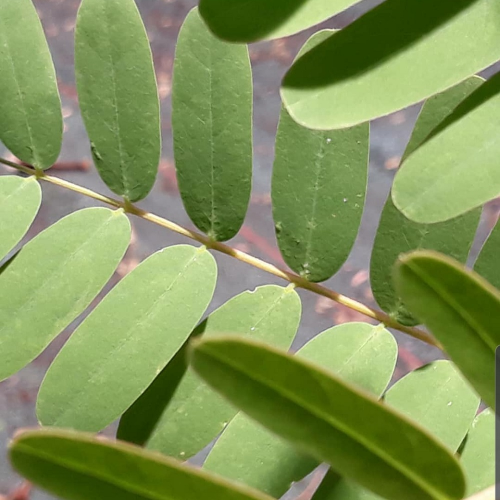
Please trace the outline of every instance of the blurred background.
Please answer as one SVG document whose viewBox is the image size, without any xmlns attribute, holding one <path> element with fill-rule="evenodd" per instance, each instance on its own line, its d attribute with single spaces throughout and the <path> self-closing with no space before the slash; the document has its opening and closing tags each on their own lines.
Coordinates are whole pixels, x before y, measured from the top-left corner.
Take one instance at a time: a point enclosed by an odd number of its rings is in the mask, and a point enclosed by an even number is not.
<svg viewBox="0 0 500 500">
<path fill-rule="evenodd" d="M 271 212 L 270 185 L 276 129 L 280 110 L 279 88 L 281 79 L 302 45 L 317 28 L 286 39 L 250 45 L 250 52 L 254 74 L 254 173 L 251 203 L 242 231 L 228 244 L 279 266 L 285 267 L 276 244 Z M 369 258 L 381 211 L 420 107 L 415 106 L 372 123 L 368 194 L 363 219 L 356 243 L 348 260 L 337 275 L 326 283 L 328 287 L 375 307 L 369 284 Z M 52 51 L 62 100 L 65 132 L 62 154 L 50 173 L 102 193 L 110 194 L 92 164 L 89 144 L 78 108 L 78 100 L 74 82 L 73 41 L 76 13 L 81 0 L 34 0 Z M 177 187 L 172 151 L 171 116 L 171 83 L 175 44 L 180 27 L 188 11 L 197 4 L 196 0 L 137 0 L 147 29 L 153 52 L 162 107 L 163 152 L 155 189 L 139 206 L 189 228 L 193 227 L 183 208 Z M 0 500 L 41 500 L 52 498 L 41 492 L 32 490 L 11 470 L 6 457 L 6 445 L 17 428 L 36 425 L 35 404 L 38 387 L 51 361 L 77 324 L 76 321 L 36 360 L 16 375 L 0 384 Z M 299 291 L 303 304 L 303 315 L 299 331 L 292 348 L 297 350 L 318 333 L 336 324 L 368 319 L 329 300 L 304 291 Z M 133 219 L 133 237 L 131 246 L 116 274 L 96 302 L 123 276 L 150 254 L 163 247 L 180 243 L 190 243 L 185 238 L 138 219 Z M 219 266 L 219 277 L 216 292 L 208 313 L 239 292 L 269 283 L 284 284 L 281 280 L 223 255 L 215 255 Z M 28 235 L 27 240 L 68 213 L 95 204 L 91 199 L 42 182 L 43 202 L 39 214 Z M 441 355 L 439 351 L 396 332 L 400 353 L 395 379 Z M 381 1 L 367 0 L 322 24 L 321 28 L 342 28 Z M 485 210 L 482 223 L 471 257 L 475 256 L 497 216 L 497 205 L 494 201 Z M 0 174 L 16 174 L 13 170 L 0 165 Z M 0 145 L 1 156 L 13 159 Z M 294 498 L 299 490 L 295 490 L 289 497 Z M 493 68 L 485 72 L 486 76 L 494 72 Z"/>
</svg>

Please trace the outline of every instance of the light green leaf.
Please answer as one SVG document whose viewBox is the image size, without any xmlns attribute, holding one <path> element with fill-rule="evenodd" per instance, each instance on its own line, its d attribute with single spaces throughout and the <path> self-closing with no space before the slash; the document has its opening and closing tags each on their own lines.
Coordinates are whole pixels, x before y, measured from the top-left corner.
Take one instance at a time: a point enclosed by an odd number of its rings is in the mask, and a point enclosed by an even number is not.
<svg viewBox="0 0 500 500">
<path fill-rule="evenodd" d="M 55 70 L 41 24 L 31 0 L 3 0 L 0 4 L 0 94 L 0 139 L 9 150 L 21 160 L 40 169 L 46 169 L 56 161 L 61 149 L 63 126 L 60 98 L 57 87 Z"/>
<path fill-rule="evenodd" d="M 281 95 L 291 116 L 300 123 L 314 129 L 346 128 L 382 116 L 416 103 L 453 86 L 497 61 L 500 57 L 500 6 L 496 0 L 461 0 L 437 3 L 433 0 L 387 0 L 338 33 L 334 35 L 297 61 L 285 77 Z M 460 52 L 460 59 L 454 56 Z"/>
<path fill-rule="evenodd" d="M 23 178 L 16 176 L 2 176 L 0 179 L 0 261 L 17 245 L 26 233 L 31 225 L 40 207 L 42 195 L 40 186 L 34 177 Z"/>
<path fill-rule="evenodd" d="M 479 405 L 479 399 L 453 365 L 447 361 L 438 361 L 410 373 L 395 384 L 387 393 L 385 397 L 385 402 L 425 428 L 451 450 L 456 451 L 473 421 Z M 370 492 L 353 482 L 340 478 L 332 470 L 327 476 L 314 496 L 314 500 L 381 500 L 381 497 Z"/>
<path fill-rule="evenodd" d="M 479 492 L 495 483 L 495 413 L 489 409 L 485 409 L 474 421 L 465 442 L 465 446 L 461 456 L 461 461 L 465 471 L 467 482 L 467 496 L 472 495 Z"/>
<path fill-rule="evenodd" d="M 396 289 L 408 307 L 432 332 L 458 367 L 483 399 L 493 408 L 495 403 L 495 349 L 500 343 L 500 333 L 498 327 L 498 318 L 500 314 L 500 293 L 478 275 L 466 269 L 456 261 L 436 253 L 427 251 L 417 251 L 402 257 L 395 268 L 395 279 Z"/>
<path fill-rule="evenodd" d="M 357 3 L 360 0 L 258 0 L 248 1 L 242 0 L 200 0 L 200 13 L 211 30 L 220 38 L 234 42 L 253 42 L 264 39 L 270 39 L 284 37 L 296 33 L 319 23 Z"/>
<path fill-rule="evenodd" d="M 190 500 L 196 499 L 217 500 L 273 500 L 260 492 L 233 484 L 193 467 L 187 466 L 170 458 L 123 443 L 72 431 L 44 429 L 24 432 L 10 444 L 10 459 L 15 469 L 30 481 L 47 490 L 60 498 L 71 500 L 103 499 L 110 500 Z"/>
<path fill-rule="evenodd" d="M 146 443 L 147 447 L 175 457 L 186 459 L 198 452 L 220 433 L 231 419 L 237 414 L 237 410 L 207 385 L 190 369 L 185 375 L 166 408 L 157 422 L 154 431 Z M 290 346 L 297 330 L 301 312 L 301 304 L 297 293 L 292 289 L 272 285 L 257 288 L 254 292 L 248 291 L 235 297 L 211 314 L 205 322 L 201 324 L 196 335 L 202 334 L 209 338 L 230 332 L 243 337 L 255 338 L 286 349 Z M 163 400 L 159 399 L 156 404 L 161 405 Z M 120 436 L 127 437 L 124 431 Z"/>
<path fill-rule="evenodd" d="M 127 276 L 112 290 L 74 333 L 58 355 L 47 373 L 40 389 L 37 404 L 38 419 L 42 424 L 97 432 L 113 422 L 139 397 L 180 348 L 200 319 L 212 297 L 216 282 L 217 270 L 215 260 L 206 249 L 185 245 L 179 245 L 164 249 L 150 257 Z M 133 367 L 133 377 L 124 375 Z"/>
<path fill-rule="evenodd" d="M 282 109 L 276 141 L 272 186 L 273 215 L 279 247 L 285 261 L 293 270 L 311 281 L 324 281 L 337 272 L 347 258 L 356 238 L 363 211 L 366 188 L 369 147 L 369 125 L 365 124 L 350 129 L 334 131 L 314 131 L 300 126 Z M 327 30 L 315 34 L 303 48 L 306 52 L 326 38 L 331 31 Z"/>
<path fill-rule="evenodd" d="M 452 451 L 456 451 L 460 445 L 474 419 L 479 406 L 480 399 L 451 362 L 442 360 L 432 363 L 410 373 L 395 384 L 387 393 L 384 399 L 386 403 L 404 414 L 427 429 Z"/>
<path fill-rule="evenodd" d="M 175 161 L 180 192 L 187 212 L 196 226 L 216 240 L 223 241 L 235 236 L 243 223 L 250 197 L 252 171 L 252 75 L 247 46 L 224 43 L 210 33 L 200 17 L 197 9 L 193 9 L 188 15 L 180 31 L 175 57 L 172 96 L 172 122 Z"/>
<path fill-rule="evenodd" d="M 435 134 L 444 121 L 449 118 L 460 104 L 486 81 L 482 78 L 477 76 L 473 76 L 460 83 L 444 91 L 429 98 L 424 104 L 420 112 L 410 139 L 403 155 L 403 160 L 405 159 Z"/>
<path fill-rule="evenodd" d="M 100 208 L 91 208 L 76 212 L 62 219 L 44 231 L 24 246 L 13 261 L 3 272 L 0 278 L 0 350 L 2 357 L 0 368 L 0 380 L 7 378 L 22 368 L 40 354 L 53 339 L 86 309 L 111 277 L 123 256 L 130 241 L 130 224 L 123 212 Z"/>
<path fill-rule="evenodd" d="M 448 118 L 442 125 L 437 133 L 404 162 L 395 179 L 392 194 L 395 205 L 409 218 L 417 222 L 434 223 L 444 221 L 473 209 L 496 197 L 500 191 L 500 178 L 497 160 L 500 150 L 497 139 L 498 130 L 500 126 L 500 75 L 495 75 L 467 98 Z M 477 0 L 477 4 L 484 3 L 484 0 Z"/>
<path fill-rule="evenodd" d="M 101 177 L 111 190 L 131 201 L 135 201 L 145 198 L 153 186 L 156 177 L 161 150 L 159 101 L 153 64 L 148 38 L 134 0 L 83 0 L 78 13 L 75 36 L 75 71 L 80 107 L 90 140 L 93 159 Z"/>
<path fill-rule="evenodd" d="M 117 439 L 140 445 L 144 445 L 152 435 L 165 410 L 175 393 L 188 368 L 187 355 L 188 339 L 150 385 L 120 418 L 117 434 Z M 189 338 L 194 337 L 202 331 L 201 326 L 194 330 Z"/>
<path fill-rule="evenodd" d="M 316 460 L 295 450 L 291 445 L 276 437 L 244 414 L 240 412 L 226 428 L 207 458 L 204 468 L 265 492 L 277 498 L 282 496 L 289 488 L 292 482 L 302 479 L 319 464 Z M 397 357 L 397 345 L 393 336 L 382 327 L 376 327 L 363 323 L 348 323 L 330 329 L 320 334 L 304 346 L 297 355 L 337 374 L 343 379 L 358 385 L 379 397 L 388 385 L 393 373 Z"/>
<path fill-rule="evenodd" d="M 500 263 L 498 258 L 498 254 L 500 247 L 500 222 L 497 222 L 482 249 L 474 266 L 475 271 L 477 272 L 497 288 L 500 288 Z"/>
<path fill-rule="evenodd" d="M 374 397 L 315 365 L 256 342 L 229 337 L 194 341 L 191 356 L 192 366 L 208 383 L 251 417 L 304 452 L 309 453 L 318 460 L 328 462 L 340 473 L 390 500 L 461 499 L 465 489 L 463 473 L 454 456 L 429 434 L 386 405 L 379 404 Z"/>
<path fill-rule="evenodd" d="M 480 209 L 450 221 L 434 225 L 420 224 L 411 221 L 398 211 L 389 197 L 383 210 L 372 253 L 370 274 L 372 290 L 375 298 L 381 308 L 401 323 L 408 325 L 416 325 L 417 321 L 409 312 L 397 295 L 393 285 L 392 276 L 393 265 L 400 254 L 417 249 L 429 249 L 439 251 L 462 262 L 466 261 L 476 233 L 481 213 Z M 463 100 L 485 81 L 478 77 L 472 77 L 442 93 L 432 97 L 424 104 L 403 157 L 407 157 L 426 141 Z"/>
</svg>

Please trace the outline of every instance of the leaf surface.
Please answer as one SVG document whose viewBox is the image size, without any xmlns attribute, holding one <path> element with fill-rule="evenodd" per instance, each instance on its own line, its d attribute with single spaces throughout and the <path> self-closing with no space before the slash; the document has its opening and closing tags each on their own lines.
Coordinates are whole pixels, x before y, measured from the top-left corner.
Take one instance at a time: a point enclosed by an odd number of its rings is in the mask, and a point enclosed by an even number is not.
<svg viewBox="0 0 500 500">
<path fill-rule="evenodd" d="M 229 421 L 236 415 L 237 411 L 200 379 L 193 371 L 188 369 L 172 396 L 169 384 L 177 381 L 162 375 L 162 382 L 152 388 L 152 392 L 145 401 L 138 400 L 135 406 L 135 418 L 123 420 L 118 434 L 121 438 L 134 440 L 160 452 L 180 458 L 186 459 L 198 452 L 222 431 Z M 260 287 L 252 292 L 245 292 L 233 298 L 211 314 L 195 331 L 193 336 L 213 337 L 228 332 L 261 340 L 283 348 L 289 347 L 297 331 L 301 310 L 300 298 L 292 289 L 271 285 Z M 165 372 L 171 374 L 176 368 L 166 367 Z"/>
<path fill-rule="evenodd" d="M 225 241 L 236 235 L 242 224 L 248 207 L 252 178 L 252 75 L 247 46 L 225 43 L 213 36 L 201 19 L 197 9 L 193 9 L 188 15 L 180 31 L 175 57 L 172 96 L 172 122 L 175 163 L 181 196 L 189 216 L 197 227 L 218 241 Z"/>
<path fill-rule="evenodd" d="M 487 409 L 478 415 L 472 425 L 466 440 L 464 449 L 461 456 L 461 461 L 465 471 L 467 482 L 467 496 L 475 494 L 487 488 L 495 483 L 495 415 L 493 411 Z"/>
<path fill-rule="evenodd" d="M 19 159 L 40 169 L 47 169 L 56 161 L 61 149 L 63 128 L 63 123 L 60 98 L 57 87 L 55 70 L 42 27 L 34 6 L 31 0 L 3 0 L 0 4 L 0 74 L 0 139 L 9 150 Z"/>
<path fill-rule="evenodd" d="M 78 13 L 75 36 L 75 71 L 80 107 L 90 141 L 93 159 L 102 179 L 113 192 L 131 201 L 135 201 L 145 198 L 153 186 L 157 173 L 161 150 L 159 102 L 155 75 L 148 38 L 134 0 L 83 0 Z"/>
<path fill-rule="evenodd" d="M 405 161 L 395 179 L 392 194 L 393 200 L 398 209 L 407 217 L 415 222 L 434 223 L 450 219 L 482 205 L 498 196 L 500 189 L 500 175 L 497 166 L 497 158 L 500 153 L 497 135 L 500 124 L 500 75 L 495 75 L 464 100 L 440 127 L 434 136 Z"/>
<path fill-rule="evenodd" d="M 421 101 L 453 86 L 497 61 L 500 57 L 500 6 L 496 0 L 461 0 L 437 3 L 433 0 L 387 0 L 367 13 L 343 30 L 335 34 L 295 62 L 283 80 L 282 96 L 289 113 L 297 122 L 314 129 L 346 128 L 393 112 Z M 460 52 L 460 59 L 454 56 Z"/>
<path fill-rule="evenodd" d="M 500 293 L 474 272 L 467 270 L 454 260 L 431 251 L 417 251 L 401 257 L 395 269 L 395 277 L 396 289 L 410 310 L 424 323 L 443 346 L 445 350 L 478 393 L 490 406 L 495 407 L 495 349 L 500 343 L 500 333 L 498 327 L 498 318 L 500 314 Z"/>
<path fill-rule="evenodd" d="M 195 498 L 211 500 L 272 500 L 271 498 L 254 490 L 233 484 L 195 468 L 180 463 L 173 459 L 120 442 L 112 441 L 105 438 L 71 431 L 44 429 L 24 432 L 10 444 L 10 458 L 14 468 L 32 482 L 61 498 L 69 500 L 105 499 L 110 500 L 191 500 Z"/>
<path fill-rule="evenodd" d="M 216 261 L 205 248 L 198 248 L 188 245 L 178 245 L 166 248 L 154 254 L 136 268 L 117 285 L 113 289 L 74 333 L 51 365 L 40 388 L 37 403 L 38 418 L 41 424 L 96 432 L 101 430 L 118 418 L 145 390 L 181 347 L 203 314 L 213 295 L 217 273 Z M 133 376 L 126 375 L 132 368 Z"/>
<path fill-rule="evenodd" d="M 208 383 L 251 417 L 304 452 L 329 463 L 341 474 L 390 499 L 461 499 L 465 489 L 463 474 L 454 456 L 429 434 L 386 405 L 379 404 L 374 397 L 342 380 L 337 376 L 310 363 L 256 342 L 229 337 L 203 339 L 193 343 L 191 358 L 192 366 Z"/>
<path fill-rule="evenodd" d="M 31 225 L 40 207 L 42 195 L 40 185 L 33 177 L 23 178 L 16 176 L 1 176 L 0 182 L 0 262 L 19 243 L 26 233 Z"/>
<path fill-rule="evenodd" d="M 0 351 L 3 355 L 0 370 L 0 380 L 9 377 L 29 363 L 45 349 L 49 343 L 87 308 L 111 277 L 123 256 L 130 241 L 130 223 L 122 211 L 113 211 L 103 208 L 89 208 L 72 213 L 45 230 L 24 246 L 12 262 L 2 273 L 0 279 Z"/>
<path fill-rule="evenodd" d="M 319 23 L 357 3 L 360 0 L 254 0 L 250 1 L 240 0 L 200 0 L 200 14 L 213 32 L 220 38 L 234 42 L 253 42 L 264 39 L 266 40 L 288 36 L 308 28 Z"/>
<path fill-rule="evenodd" d="M 240 412 L 229 424 L 211 451 L 204 465 L 205 469 L 253 487 L 278 498 L 285 493 L 293 482 L 302 479 L 319 464 L 316 460 L 295 450 L 296 449 Z M 322 333 L 306 344 L 297 354 L 322 367 L 335 373 L 342 378 L 359 386 L 379 397 L 388 385 L 394 370 L 397 356 L 397 347 L 394 337 L 384 328 L 362 323 L 348 323 L 330 329 Z"/>
<path fill-rule="evenodd" d="M 500 248 L 500 222 L 497 222 L 484 245 L 474 265 L 474 270 L 486 279 L 497 288 L 500 288 L 500 268 L 498 256 L 498 252 Z"/>
</svg>

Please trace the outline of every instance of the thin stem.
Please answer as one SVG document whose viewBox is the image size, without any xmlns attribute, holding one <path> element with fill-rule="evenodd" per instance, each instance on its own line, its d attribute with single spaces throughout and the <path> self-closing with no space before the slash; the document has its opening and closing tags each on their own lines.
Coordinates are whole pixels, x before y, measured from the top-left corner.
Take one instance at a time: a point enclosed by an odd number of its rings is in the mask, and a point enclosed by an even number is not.
<svg viewBox="0 0 500 500">
<path fill-rule="evenodd" d="M 117 208 L 121 208 L 126 212 L 182 235 L 200 243 L 211 249 L 222 253 L 289 282 L 300 288 L 311 291 L 316 294 L 330 299 L 336 302 L 384 324 L 388 327 L 396 329 L 435 347 L 441 348 L 438 342 L 431 336 L 419 328 L 406 326 L 401 324 L 384 312 L 369 307 L 357 301 L 316 283 L 313 283 L 298 275 L 287 271 L 223 243 L 215 241 L 203 234 L 185 228 L 169 220 L 143 210 L 128 202 L 117 200 L 64 180 L 48 175 L 41 171 L 0 158 L 0 163 L 16 169 L 28 175 L 34 176 L 38 179 L 70 190 Z"/>
</svg>

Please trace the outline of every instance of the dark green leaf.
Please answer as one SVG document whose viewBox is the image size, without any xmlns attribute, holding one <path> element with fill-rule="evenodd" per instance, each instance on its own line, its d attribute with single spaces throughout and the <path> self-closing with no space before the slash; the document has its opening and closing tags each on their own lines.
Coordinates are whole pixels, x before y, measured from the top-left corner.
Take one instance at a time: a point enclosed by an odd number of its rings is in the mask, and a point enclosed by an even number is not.
<svg viewBox="0 0 500 500">
<path fill-rule="evenodd" d="M 211 300 L 215 286 L 217 271 L 215 260 L 206 249 L 179 244 L 157 252 L 134 270 L 116 286 L 74 333 L 50 367 L 40 389 L 37 404 L 38 419 L 42 424 L 96 432 L 110 424 L 117 418 L 138 398 L 181 347 L 201 317 Z M 124 376 L 132 367 L 134 376 Z"/>
<path fill-rule="evenodd" d="M 460 83 L 440 93 L 429 98 L 422 107 L 410 139 L 403 156 L 403 160 L 409 156 L 434 134 L 453 113 L 460 104 L 485 82 L 484 78 L 473 76 Z"/>
<path fill-rule="evenodd" d="M 192 366 L 209 384 L 218 390 L 232 403 L 270 430 L 321 461 L 327 461 L 340 473 L 390 500 L 451 499 L 461 499 L 465 489 L 463 474 L 454 456 L 426 432 L 410 422 L 406 417 L 377 402 L 374 397 L 343 381 L 337 376 L 314 365 L 259 343 L 227 337 L 194 341 L 191 357 Z"/>
<path fill-rule="evenodd" d="M 268 496 L 251 489 L 232 484 L 220 478 L 212 476 L 196 468 L 184 465 L 177 461 L 124 443 L 108 440 L 104 438 L 70 431 L 43 429 L 45 430 L 26 431 L 16 438 L 10 446 L 10 459 L 15 469 L 32 482 L 61 498 L 72 500 L 104 499 L 111 500 L 273 500 Z"/>
<path fill-rule="evenodd" d="M 151 52 L 147 36 L 134 0 L 83 0 L 78 13 L 75 37 L 75 68 L 80 107 L 91 144 L 93 159 L 103 180 L 113 192 L 131 201 L 137 201 L 147 196 L 155 181 L 161 150 L 159 103 Z"/>
<path fill-rule="evenodd" d="M 53 63 L 40 21 L 31 0 L 2 0 L 0 4 L 0 105 L 0 139 L 11 152 L 20 159 L 40 169 L 46 169 L 56 161 L 61 148 L 63 125 L 61 106 Z"/>
<path fill-rule="evenodd" d="M 301 124 L 316 129 L 346 128 L 394 112 L 445 90 L 497 61 L 500 57 L 500 6 L 496 0 L 459 0 L 443 2 L 432 0 L 387 0 L 298 60 L 285 77 L 282 92 L 285 104 L 292 117 Z"/>
<path fill-rule="evenodd" d="M 479 492 L 495 483 L 495 413 L 488 408 L 482 412 L 475 420 L 467 437 L 461 459 L 466 474 L 467 484 L 467 496 L 472 495 Z"/>
<path fill-rule="evenodd" d="M 180 32 L 176 52 L 172 96 L 172 122 L 175 160 L 180 191 L 187 212 L 197 227 L 216 240 L 223 241 L 234 237 L 243 223 L 250 197 L 252 170 L 252 76 L 247 46 L 224 43 L 211 34 L 201 19 L 197 9 L 193 9 L 188 15 Z"/>
<path fill-rule="evenodd" d="M 172 397 L 166 388 L 165 392 L 168 405 L 160 416 L 155 415 L 154 430 L 148 437 L 148 447 L 179 458 L 187 458 L 195 454 L 217 436 L 238 412 L 201 380 L 192 370 L 188 370 Z M 293 289 L 271 285 L 257 288 L 253 293 L 249 291 L 235 297 L 211 314 L 207 320 L 199 326 L 195 334 L 210 337 L 230 332 L 239 335 L 258 339 L 283 348 L 289 347 L 297 331 L 301 310 L 300 298 Z M 152 430 L 153 422 L 146 416 L 137 421 L 130 420 L 129 425 L 140 425 Z M 134 430 L 121 429 L 120 436 L 127 438 L 136 434 Z M 160 385 L 155 390 L 158 395 L 156 405 L 162 406 L 163 402 Z"/>
<path fill-rule="evenodd" d="M 130 240 L 130 224 L 123 212 L 100 208 L 91 208 L 76 212 L 64 218 L 44 231 L 26 245 L 0 276 L 0 350 L 2 357 L 0 368 L 0 380 L 7 378 L 22 368 L 31 361 L 65 328 L 85 310 L 111 277 L 125 252 Z"/>
<path fill-rule="evenodd" d="M 278 242 L 283 258 L 292 269 L 309 280 L 316 282 L 326 280 L 338 271 L 348 256 L 356 238 L 363 211 L 366 188 L 369 146 L 369 124 L 361 125 L 350 129 L 329 131 L 314 131 L 298 125 L 283 108 L 276 140 L 272 187 L 273 214 Z M 330 31 L 322 31 L 314 35 L 308 42 L 303 50 L 308 51 L 327 36 Z"/>
<path fill-rule="evenodd" d="M 295 450 L 291 445 L 276 437 L 241 412 L 229 424 L 211 451 L 204 465 L 205 469 L 256 488 L 278 498 L 288 490 L 292 482 L 302 479 L 319 464 L 316 460 Z M 358 385 L 379 397 L 388 385 L 393 373 L 397 356 L 397 345 L 392 335 L 382 327 L 376 327 L 363 323 L 348 323 L 330 329 L 317 336 L 296 354 L 336 373 L 343 379 Z"/>
<path fill-rule="evenodd" d="M 500 178 L 497 160 L 500 150 L 497 136 L 500 125 L 500 73 L 488 81 L 471 94 L 444 122 L 429 140 L 405 161 L 395 180 L 392 194 L 395 205 L 409 218 L 417 222 L 433 223 L 444 221 L 473 209 L 496 197 L 500 191 Z M 475 0 L 478 5 L 485 0 Z"/>
<path fill-rule="evenodd" d="M 26 233 L 31 225 L 40 207 L 42 194 L 40 186 L 34 177 L 23 178 L 16 176 L 2 176 L 0 179 L 0 261 L 17 245 Z"/>
<path fill-rule="evenodd" d="M 303 30 L 321 22 L 348 8 L 360 0 L 255 0 L 251 1 L 241 0 L 200 0 L 200 13 L 210 28 L 218 37 L 234 42 L 253 42 L 258 40 L 284 37 Z"/>
<path fill-rule="evenodd" d="M 500 221 L 496 225 L 493 229 L 482 249 L 474 266 L 475 271 L 477 272 L 497 288 L 500 288 L 500 261 L 498 257 L 500 248 Z"/>
<path fill-rule="evenodd" d="M 495 403 L 495 349 L 500 343 L 500 332 L 498 328 L 498 318 L 500 314 L 500 293 L 478 275 L 466 269 L 454 260 L 433 252 L 419 251 L 402 257 L 395 268 L 395 277 L 396 289 L 408 307 L 432 332 L 458 367 L 483 399 L 493 408 Z"/>
<path fill-rule="evenodd" d="M 418 249 L 429 249 L 439 251 L 460 261 L 465 262 L 475 236 L 480 217 L 481 209 L 476 210 L 459 218 L 435 225 L 419 224 L 411 221 L 398 211 L 389 197 L 383 210 L 372 253 L 370 274 L 372 290 L 380 307 L 401 323 L 414 326 L 418 322 L 410 313 L 396 294 L 392 279 L 392 269 L 397 257 L 402 253 Z M 407 157 L 421 145 L 467 96 L 483 83 L 480 77 L 473 77 L 452 88 L 431 98 L 424 104 L 403 157 Z"/>
</svg>

